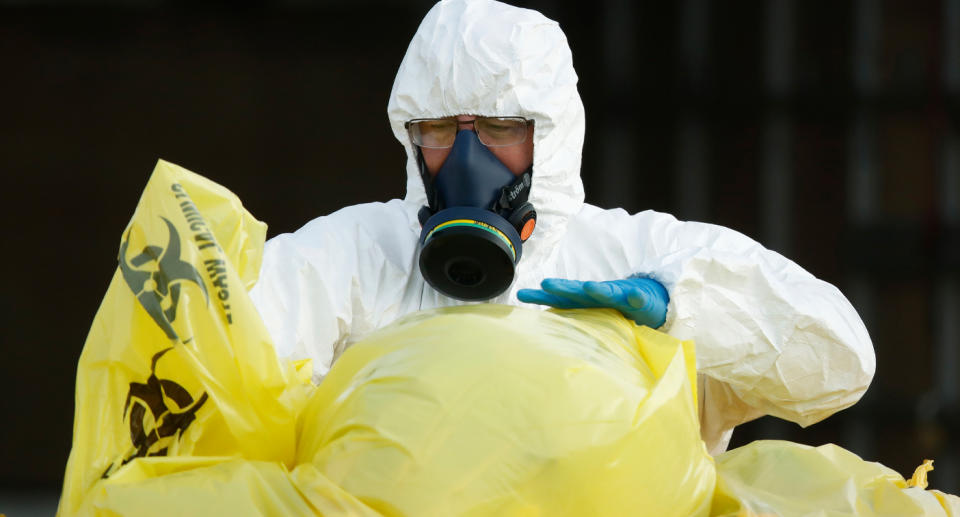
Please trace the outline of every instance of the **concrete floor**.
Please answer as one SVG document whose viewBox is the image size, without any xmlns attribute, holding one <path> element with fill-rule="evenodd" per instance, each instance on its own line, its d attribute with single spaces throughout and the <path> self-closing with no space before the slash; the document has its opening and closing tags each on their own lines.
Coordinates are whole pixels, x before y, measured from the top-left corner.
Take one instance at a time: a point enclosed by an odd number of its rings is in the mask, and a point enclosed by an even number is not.
<svg viewBox="0 0 960 517">
<path fill-rule="evenodd" d="M 10 517 L 50 517 L 55 516 L 59 499 L 59 491 L 51 490 L 27 490 L 15 492 L 0 488 L 0 514 Z"/>
</svg>

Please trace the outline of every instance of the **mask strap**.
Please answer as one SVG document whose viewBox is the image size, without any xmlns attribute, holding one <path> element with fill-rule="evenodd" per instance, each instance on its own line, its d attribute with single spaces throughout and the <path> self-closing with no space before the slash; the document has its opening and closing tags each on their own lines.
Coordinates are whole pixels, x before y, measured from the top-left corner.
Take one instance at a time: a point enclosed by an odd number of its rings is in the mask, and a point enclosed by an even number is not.
<svg viewBox="0 0 960 517">
<path fill-rule="evenodd" d="M 433 185 L 433 179 L 430 175 L 423 158 L 422 152 L 419 146 L 415 146 L 417 150 L 417 161 L 420 174 L 424 187 L 428 205 L 420 209 L 421 218 L 425 213 L 428 217 L 440 210 L 438 196 L 437 192 Z"/>
</svg>

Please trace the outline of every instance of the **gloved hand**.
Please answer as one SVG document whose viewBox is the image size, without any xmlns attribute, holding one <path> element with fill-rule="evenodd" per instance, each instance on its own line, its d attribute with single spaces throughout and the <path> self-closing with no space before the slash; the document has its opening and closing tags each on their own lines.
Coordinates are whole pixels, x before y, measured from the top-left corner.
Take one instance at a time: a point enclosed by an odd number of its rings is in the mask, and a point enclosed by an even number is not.
<svg viewBox="0 0 960 517">
<path fill-rule="evenodd" d="M 546 278 L 541 283 L 542 290 L 534 289 L 522 289 L 517 292 L 518 299 L 523 302 L 547 305 L 557 308 L 567 309 L 578 308 L 611 308 L 619 310 L 626 317 L 641 325 L 657 328 L 665 323 L 669 295 L 661 283 L 649 278 L 634 278 L 601 282 L 572 280 L 555 278 Z"/>
</svg>

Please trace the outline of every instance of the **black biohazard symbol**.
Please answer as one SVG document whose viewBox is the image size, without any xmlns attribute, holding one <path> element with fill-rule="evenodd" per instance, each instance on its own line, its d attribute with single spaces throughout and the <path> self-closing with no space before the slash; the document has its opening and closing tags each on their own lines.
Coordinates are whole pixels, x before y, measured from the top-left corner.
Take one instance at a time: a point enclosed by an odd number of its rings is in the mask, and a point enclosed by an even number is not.
<svg viewBox="0 0 960 517">
<path fill-rule="evenodd" d="M 122 275 L 142 306 L 169 338 L 175 340 L 180 339 L 172 325 L 176 317 L 181 291 L 181 284 L 185 281 L 193 282 L 203 290 L 205 299 L 209 302 L 209 297 L 204 283 L 198 271 L 189 263 L 180 259 L 181 246 L 180 237 L 173 224 L 165 218 L 161 217 L 169 230 L 169 239 L 166 249 L 152 245 L 145 246 L 142 252 L 128 261 L 126 256 L 129 245 L 130 230 L 121 246 L 118 259 Z"/>
<path fill-rule="evenodd" d="M 139 457 L 167 455 L 169 443 L 181 436 L 194 421 L 197 412 L 209 398 L 205 391 L 196 401 L 180 384 L 168 379 L 160 379 L 156 374 L 157 361 L 174 347 L 169 347 L 152 356 L 151 374 L 145 383 L 131 382 L 124 407 L 123 418 L 129 418 L 129 428 L 133 451 L 122 460 L 121 466 Z M 114 466 L 113 463 L 104 473 L 102 477 L 107 478 Z"/>
</svg>

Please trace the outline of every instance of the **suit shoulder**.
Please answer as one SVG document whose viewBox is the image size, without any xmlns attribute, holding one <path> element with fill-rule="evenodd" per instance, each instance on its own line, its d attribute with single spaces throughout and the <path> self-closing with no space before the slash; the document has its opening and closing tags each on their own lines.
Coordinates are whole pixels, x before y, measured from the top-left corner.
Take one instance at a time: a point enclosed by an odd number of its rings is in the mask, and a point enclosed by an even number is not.
<svg viewBox="0 0 960 517">
<path fill-rule="evenodd" d="M 606 209 L 585 203 L 579 213 L 572 219 L 571 224 L 579 229 L 592 229 L 592 231 L 601 231 L 623 229 L 625 225 L 633 226 L 638 224 L 643 225 L 669 224 L 679 222 L 673 215 L 652 210 L 646 210 L 632 214 L 621 208 Z"/>
<path fill-rule="evenodd" d="M 388 229 L 395 232 L 398 227 L 409 226 L 409 218 L 401 200 L 392 200 L 387 202 L 373 202 L 347 206 L 327 215 L 321 216 L 312 220 L 295 232 L 296 235 L 309 236 L 318 233 L 352 231 L 360 227 L 371 229 Z"/>
</svg>

